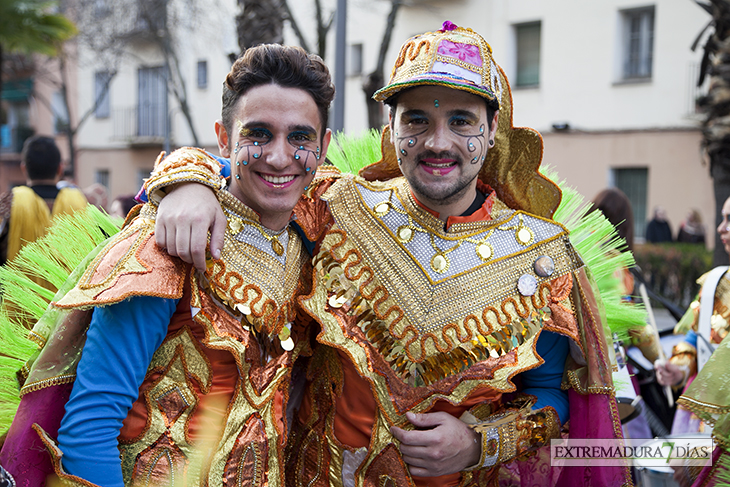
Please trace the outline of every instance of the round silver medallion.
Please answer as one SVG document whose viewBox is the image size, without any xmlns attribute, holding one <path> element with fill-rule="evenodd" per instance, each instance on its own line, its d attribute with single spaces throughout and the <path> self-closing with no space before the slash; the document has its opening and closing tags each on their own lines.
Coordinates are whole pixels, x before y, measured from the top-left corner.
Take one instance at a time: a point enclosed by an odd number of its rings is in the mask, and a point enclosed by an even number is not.
<svg viewBox="0 0 730 487">
<path fill-rule="evenodd" d="M 549 277 L 554 273 L 555 269 L 555 265 L 553 260 L 550 256 L 543 255 L 538 258 L 534 263 L 534 269 L 536 274 L 541 277 Z"/>
<path fill-rule="evenodd" d="M 535 294 L 537 290 L 537 280 L 532 276 L 528 274 L 524 274 L 518 279 L 518 283 L 517 285 L 519 293 L 524 296 L 531 296 Z"/>
</svg>

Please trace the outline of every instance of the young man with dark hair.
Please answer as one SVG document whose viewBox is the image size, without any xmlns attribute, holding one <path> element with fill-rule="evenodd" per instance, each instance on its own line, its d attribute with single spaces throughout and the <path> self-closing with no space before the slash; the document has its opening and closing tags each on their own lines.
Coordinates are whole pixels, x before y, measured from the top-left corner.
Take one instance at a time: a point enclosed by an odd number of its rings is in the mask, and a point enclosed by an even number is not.
<svg viewBox="0 0 730 487">
<path fill-rule="evenodd" d="M 65 321 L 56 328 L 67 339 L 43 349 L 22 389 L 23 400 L 0 457 L 3 468 L 20 479 L 33 472 L 32 486 L 45 483 L 45 465 L 33 440 L 40 436 L 51 453 L 54 471 L 66 485 L 120 487 L 127 485 L 252 485 L 284 485 L 284 452 L 288 430 L 287 410 L 293 361 L 309 347 L 307 319 L 297 319 L 297 297 L 309 289 L 311 260 L 296 232 L 290 228 L 294 206 L 311 183 L 325 155 L 331 135 L 326 126 L 326 114 L 335 91 L 323 60 L 297 47 L 262 45 L 247 50 L 234 64 L 223 86 L 223 119 L 214 124 L 220 153 L 233 162 L 231 185 L 224 189 L 221 180 L 209 181 L 218 192 L 218 204 L 228 223 L 223 233 L 222 256 L 201 272 L 154 245 L 154 223 L 158 190 L 172 174 L 187 181 L 202 180 L 197 172 L 183 169 L 194 164 L 217 171 L 219 162 L 200 149 L 182 148 L 159 160 L 146 188 L 153 201 L 141 208 L 140 214 L 98 253 L 74 288 L 53 304 L 56 310 L 93 310 L 87 332 L 79 325 L 84 313 L 67 315 L 86 342 L 70 351 L 64 343 L 78 338 Z M 37 421 L 38 404 L 52 404 L 72 387 L 60 425 L 46 414 L 45 421 Z M 60 369 L 71 371 L 70 376 L 57 376 Z"/>
</svg>

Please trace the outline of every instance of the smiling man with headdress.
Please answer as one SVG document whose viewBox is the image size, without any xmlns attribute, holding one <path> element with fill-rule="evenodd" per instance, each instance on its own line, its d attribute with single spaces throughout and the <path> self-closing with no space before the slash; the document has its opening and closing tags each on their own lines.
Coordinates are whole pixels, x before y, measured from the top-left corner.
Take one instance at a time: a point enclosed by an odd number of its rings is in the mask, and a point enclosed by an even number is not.
<svg viewBox="0 0 730 487">
<path fill-rule="evenodd" d="M 401 486 L 496 485 L 499 475 L 510 476 L 511 485 L 631 485 L 627 469 L 620 467 L 550 469 L 547 445 L 570 419 L 569 435 L 578 438 L 616 438 L 621 436 L 609 365 L 609 350 L 594 290 L 581 259 L 569 241 L 567 229 L 551 219 L 562 197 L 558 187 L 537 172 L 542 156 L 542 139 L 534 129 L 513 128 L 511 91 L 504 73 L 493 60 L 491 48 L 478 33 L 446 22 L 441 30 L 417 36 L 404 43 L 388 85 L 374 95 L 391 107 L 389 124 L 382 135 L 382 159 L 360 171 L 360 176 L 342 175 L 311 189 L 300 202 L 297 225 L 314 246 L 314 291 L 300 303 L 322 326 L 307 372 L 307 387 L 291 436 L 287 479 L 293 485 Z M 200 213 L 210 195 L 187 184 L 162 201 L 157 240 L 171 252 L 203 263 L 205 236 L 195 235 L 189 212 Z M 218 244 L 217 216 L 212 213 L 211 251 L 215 255 Z"/>
</svg>

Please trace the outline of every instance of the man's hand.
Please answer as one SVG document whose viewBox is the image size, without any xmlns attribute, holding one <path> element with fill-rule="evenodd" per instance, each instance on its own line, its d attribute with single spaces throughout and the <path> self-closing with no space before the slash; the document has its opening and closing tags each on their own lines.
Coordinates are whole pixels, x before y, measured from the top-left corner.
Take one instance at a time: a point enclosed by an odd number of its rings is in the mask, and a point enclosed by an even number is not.
<svg viewBox="0 0 730 487">
<path fill-rule="evenodd" d="M 657 360 L 654 365 L 657 381 L 661 386 L 672 386 L 677 385 L 684 381 L 686 372 L 685 369 L 665 360 Z"/>
<path fill-rule="evenodd" d="M 167 195 L 161 201 L 158 209 L 155 230 L 156 244 L 166 249 L 170 255 L 179 257 L 186 262 L 194 264 L 197 269 L 205 272 L 206 266 L 206 251 L 208 232 L 210 230 L 211 239 L 210 248 L 212 257 L 216 259 L 220 258 L 227 221 L 219 203 L 213 191 L 206 186 L 194 183 L 179 184 Z"/>
<path fill-rule="evenodd" d="M 404 461 L 409 465 L 410 473 L 415 476 L 427 477 L 444 475 L 459 472 L 475 465 L 479 460 L 481 452 L 480 436 L 461 421 L 446 412 L 440 412 L 417 414 L 408 412 L 407 418 L 418 430 L 407 431 L 397 427 L 391 427 L 391 434 L 401 442 L 400 450 Z"/>
</svg>

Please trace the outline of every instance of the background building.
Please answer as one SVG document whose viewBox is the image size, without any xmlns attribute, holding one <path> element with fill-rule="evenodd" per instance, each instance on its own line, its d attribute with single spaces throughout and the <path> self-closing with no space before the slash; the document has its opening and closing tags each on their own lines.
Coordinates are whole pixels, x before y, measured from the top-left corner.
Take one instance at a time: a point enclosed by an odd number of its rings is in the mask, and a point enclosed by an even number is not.
<svg viewBox="0 0 730 487">
<path fill-rule="evenodd" d="M 606 186 L 617 186 L 626 192 L 635 207 L 635 236 L 643 236 L 645 225 L 656 205 L 665 207 L 675 235 L 689 208 L 699 209 L 709 235 L 714 231 L 715 206 L 711 180 L 701 152 L 701 136 L 695 101 L 702 91 L 696 87 L 701 53 L 690 50 L 695 39 L 711 18 L 693 2 L 617 0 L 582 2 L 571 0 L 517 0 L 431 1 L 423 0 L 401 7 L 386 65 L 392 66 L 402 40 L 427 29 L 438 29 L 444 19 L 475 29 L 491 43 L 498 63 L 504 68 L 513 87 L 516 126 L 532 126 L 541 132 L 545 142 L 544 162 L 557 170 L 560 176 L 590 199 Z M 372 69 L 381 34 L 375 29 L 363 29 L 357 14 L 348 17 L 348 38 L 351 45 L 362 44 L 362 57 L 367 64 L 365 71 Z M 358 81 L 351 78 L 347 86 L 346 131 L 364 130 L 366 121 Z"/>
<path fill-rule="evenodd" d="M 670 0 L 605 0 L 597 3 L 566 0 L 413 0 L 400 6 L 386 57 L 386 81 L 402 41 L 416 33 L 438 29 L 446 19 L 484 34 L 513 85 L 515 125 L 532 126 L 542 133 L 545 143 L 544 161 L 589 199 L 605 187 L 616 185 L 628 194 L 634 205 L 637 236 L 643 236 L 645 224 L 654 206 L 665 206 L 674 234 L 690 208 L 699 209 L 708 233 L 714 229 L 714 194 L 700 146 L 701 136 L 694 102 L 702 91 L 695 87 L 701 53 L 689 50 L 694 40 L 711 18 L 693 2 Z M 74 76 L 69 76 L 70 124 L 75 127 L 76 181 L 83 188 L 97 182 L 109 189 L 110 197 L 135 192 L 162 149 L 195 144 L 217 152 L 213 125 L 220 113 L 221 83 L 238 51 L 235 17 L 241 12 L 234 0 L 76 0 L 79 34 L 69 60 Z M 344 131 L 355 134 L 368 128 L 366 98 L 362 88 L 364 77 L 375 69 L 392 0 L 348 0 Z M 56 131 L 59 115 L 40 114 L 42 105 L 29 95 L 3 126 L 3 142 L 10 130 L 26 130 L 25 123 L 40 134 Z M 288 1 L 293 19 L 310 47 L 318 45 L 315 0 Z M 335 26 L 326 35 L 325 61 L 335 71 Z M 323 25 L 333 13 L 337 0 L 321 1 Z M 3 166 L 0 172 L 2 191 L 17 182 Z M 283 40 L 296 45 L 300 39 L 287 21 Z M 2 161 L 12 158 L 12 147 L 3 145 Z M 46 93 L 52 105 L 58 94 Z M 37 83 L 37 76 L 24 83 Z M 4 107 L 10 102 L 3 93 Z"/>
</svg>

